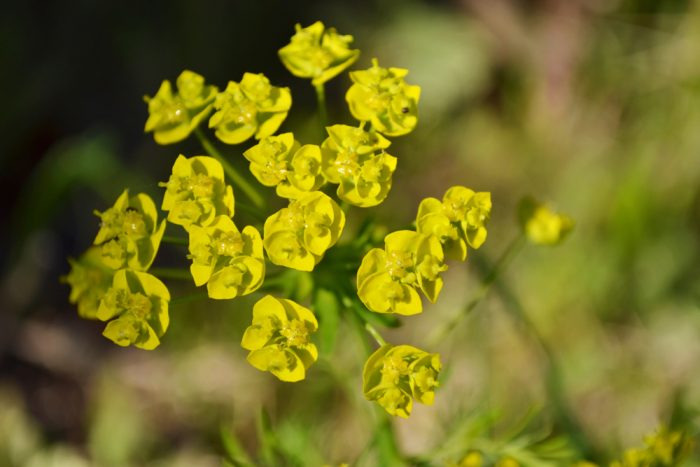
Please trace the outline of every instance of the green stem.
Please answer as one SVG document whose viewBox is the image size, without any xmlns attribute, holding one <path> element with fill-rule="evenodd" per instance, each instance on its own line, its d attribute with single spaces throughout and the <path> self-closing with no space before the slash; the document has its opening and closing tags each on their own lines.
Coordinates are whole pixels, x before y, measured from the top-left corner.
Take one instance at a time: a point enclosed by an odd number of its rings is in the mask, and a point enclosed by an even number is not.
<svg viewBox="0 0 700 467">
<path fill-rule="evenodd" d="M 434 344 L 441 342 L 459 323 L 463 318 L 471 313 L 483 300 L 486 296 L 491 286 L 519 252 L 522 248 L 525 242 L 525 236 L 521 233 L 513 239 L 500 256 L 491 270 L 484 278 L 479 290 L 469 303 L 456 315 L 451 319 L 436 333 L 431 341 Z"/>
<path fill-rule="evenodd" d="M 365 328 L 380 346 L 383 346 L 387 344 L 387 343 L 375 327 L 371 324 L 366 322 L 365 324 Z"/>
<path fill-rule="evenodd" d="M 208 294 L 205 292 L 196 292 L 193 293 L 174 298 L 170 300 L 170 306 L 176 306 L 185 304 L 202 299 L 208 298 Z"/>
<path fill-rule="evenodd" d="M 150 268 L 148 272 L 153 275 L 157 277 L 166 279 L 187 280 L 192 280 L 191 273 L 187 270 L 182 269 L 178 268 Z"/>
<path fill-rule="evenodd" d="M 322 135 L 325 133 L 325 129 L 328 123 L 326 104 L 325 89 L 324 84 L 319 84 L 314 86 L 316 92 L 318 107 L 318 112 Z"/>
<path fill-rule="evenodd" d="M 187 246 L 189 243 L 188 239 L 185 238 L 172 236 L 164 235 L 161 240 L 162 243 L 166 243 L 178 245 L 182 245 Z"/>
<path fill-rule="evenodd" d="M 262 196 L 253 185 L 236 170 L 234 166 L 229 163 L 221 153 L 206 136 L 201 129 L 196 128 L 195 133 L 205 151 L 220 162 L 223 166 L 224 170 L 236 187 L 241 189 L 255 206 L 260 209 L 265 209 L 265 202 Z"/>
</svg>

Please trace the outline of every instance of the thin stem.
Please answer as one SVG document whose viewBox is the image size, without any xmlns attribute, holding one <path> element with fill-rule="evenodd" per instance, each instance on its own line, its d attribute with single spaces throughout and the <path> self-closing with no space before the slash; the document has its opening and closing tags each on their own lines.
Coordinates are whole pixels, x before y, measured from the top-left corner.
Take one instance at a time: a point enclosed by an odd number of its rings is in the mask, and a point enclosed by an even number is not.
<svg viewBox="0 0 700 467">
<path fill-rule="evenodd" d="M 524 244 L 525 239 L 522 233 L 513 239 L 500 256 L 491 270 L 484 278 L 480 288 L 469 304 L 450 320 L 436 333 L 431 341 L 434 345 L 442 341 L 459 323 L 463 318 L 471 313 L 483 300 L 486 296 L 491 286 L 519 252 Z"/>
<path fill-rule="evenodd" d="M 191 280 L 192 276 L 188 270 L 177 268 L 150 268 L 149 273 L 157 277 L 166 279 L 185 280 Z"/>
<path fill-rule="evenodd" d="M 365 324 L 365 328 L 368 332 L 375 340 L 380 346 L 383 346 L 387 344 L 387 343 L 375 327 L 371 324 L 366 322 Z"/>
<path fill-rule="evenodd" d="M 314 86 L 316 92 L 318 107 L 318 112 L 322 135 L 325 131 L 325 128 L 328 122 L 326 104 L 325 89 L 324 84 L 319 84 Z"/>
<path fill-rule="evenodd" d="M 195 133 L 201 144 L 207 153 L 218 160 L 222 165 L 224 170 L 236 187 L 241 189 L 255 206 L 260 209 L 265 209 L 265 202 L 262 196 L 253 185 L 236 170 L 234 166 L 230 164 L 220 152 L 200 129 L 196 127 Z"/>
<path fill-rule="evenodd" d="M 178 245 L 182 245 L 187 246 L 189 243 L 188 239 L 185 238 L 172 236 L 164 235 L 161 240 L 161 242 L 166 243 Z"/>
</svg>

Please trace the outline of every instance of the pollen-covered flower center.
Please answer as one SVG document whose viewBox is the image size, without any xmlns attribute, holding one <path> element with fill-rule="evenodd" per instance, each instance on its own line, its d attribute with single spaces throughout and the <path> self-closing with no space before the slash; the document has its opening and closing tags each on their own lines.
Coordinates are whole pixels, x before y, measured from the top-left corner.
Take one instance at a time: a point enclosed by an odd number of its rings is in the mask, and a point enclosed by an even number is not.
<svg viewBox="0 0 700 467">
<path fill-rule="evenodd" d="M 127 300 L 126 305 L 126 309 L 132 314 L 139 318 L 145 319 L 150 315 L 152 308 L 152 304 L 150 299 L 144 295 L 140 293 L 130 293 Z"/>
<path fill-rule="evenodd" d="M 357 171 L 359 169 L 358 156 L 356 152 L 352 147 L 348 149 L 345 149 L 339 152 L 334 162 L 334 164 L 338 173 L 341 177 L 352 177 Z"/>
<path fill-rule="evenodd" d="M 143 214 L 134 209 L 127 209 L 123 216 L 122 225 L 122 230 L 127 236 L 134 237 L 142 237 L 148 234 L 145 221 Z"/>
<path fill-rule="evenodd" d="M 165 124 L 178 124 L 186 120 L 187 113 L 184 105 L 180 99 L 175 98 L 171 100 L 161 100 L 157 110 L 158 113 L 161 117 L 161 121 Z"/>
<path fill-rule="evenodd" d="M 305 323 L 301 320 L 297 319 L 292 319 L 283 326 L 280 331 L 281 335 L 285 337 L 287 342 L 287 345 L 297 347 L 305 347 L 309 342 L 309 333 Z"/>
<path fill-rule="evenodd" d="M 409 371 L 408 363 L 399 355 L 394 354 L 384 358 L 381 372 L 385 378 L 394 384 L 398 384 L 399 380 L 402 376 L 408 375 Z"/>
<path fill-rule="evenodd" d="M 228 232 L 222 232 L 213 239 L 213 245 L 215 253 L 220 256 L 228 256 L 232 257 L 240 255 L 243 250 L 244 242 L 242 236 L 236 232 L 230 231 Z"/>
<path fill-rule="evenodd" d="M 398 250 L 387 251 L 385 267 L 388 273 L 395 279 L 402 280 L 405 282 L 411 282 L 415 279 L 413 271 L 415 263 L 412 253 Z"/>
<path fill-rule="evenodd" d="M 197 198 L 211 198 L 214 194 L 214 190 L 216 181 L 213 177 L 200 173 L 188 177 L 185 182 L 185 189 L 193 194 Z"/>
<path fill-rule="evenodd" d="M 243 125 L 252 124 L 255 120 L 257 115 L 257 111 L 255 103 L 246 99 L 236 103 L 229 108 L 228 116 L 231 121 Z"/>
</svg>

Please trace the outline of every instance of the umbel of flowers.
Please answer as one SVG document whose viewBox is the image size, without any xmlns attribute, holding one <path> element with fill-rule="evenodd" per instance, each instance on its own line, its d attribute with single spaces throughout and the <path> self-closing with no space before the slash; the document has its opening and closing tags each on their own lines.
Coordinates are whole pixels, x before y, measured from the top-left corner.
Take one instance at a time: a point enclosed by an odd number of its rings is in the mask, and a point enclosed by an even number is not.
<svg viewBox="0 0 700 467">
<path fill-rule="evenodd" d="M 371 242 L 372 234 L 343 244 L 342 239 L 348 207 L 371 208 L 388 198 L 399 158 L 388 152 L 392 138 L 407 135 L 417 126 L 420 87 L 406 82 L 407 69 L 381 67 L 375 58 L 368 69 L 348 72 L 352 83 L 345 96 L 350 112 L 357 121 L 326 125 L 323 141 L 299 142 L 292 131 L 278 133 L 292 106 L 291 90 L 275 85 L 263 74 L 245 73 L 239 82 L 229 81 L 221 91 L 197 73 L 185 69 L 177 78 L 175 88 L 166 79 L 153 97 L 145 97 L 149 112 L 145 128 L 159 145 L 175 144 L 194 133 L 207 154 L 194 156 L 176 155 L 167 178 L 160 207 L 167 217 L 159 222 L 156 204 L 147 194 L 130 195 L 126 189 L 112 206 L 99 214 L 100 225 L 93 245 L 76 260 L 70 260 L 71 270 L 64 280 L 71 286 L 70 302 L 77 304 L 80 316 L 107 322 L 103 335 L 118 345 L 151 350 L 159 345 L 169 325 L 170 292 L 162 279 L 183 278 L 164 268 L 151 267 L 164 240 L 188 245 L 183 258 L 195 287 L 206 287 L 208 298 L 220 300 L 232 299 L 264 289 L 288 290 L 264 278 L 269 264 L 311 273 L 327 259 L 317 277 L 334 274 L 323 281 L 340 303 L 352 303 L 344 313 L 357 313 L 360 320 L 367 316 L 356 309 L 364 307 L 375 313 L 415 314 L 423 312 L 423 297 L 436 303 L 442 289 L 447 259 L 466 260 L 468 248 L 478 249 L 485 240 L 491 205 L 490 195 L 458 185 L 447 190 L 442 199 L 426 198 L 419 206 L 414 230 L 400 230 L 386 235 L 382 248 Z M 312 338 L 319 325 L 314 313 L 320 305 L 312 303 L 311 309 L 284 297 L 265 295 L 253 306 L 252 323 L 245 331 L 241 344 L 251 365 L 286 382 L 302 381 L 319 354 Z M 439 355 L 408 345 L 387 345 L 368 321 L 365 326 L 381 345 L 363 367 L 363 388 L 366 398 L 376 402 L 393 416 L 409 417 L 413 402 L 432 404 L 441 366 Z M 322 108 L 325 104 L 323 85 L 358 61 L 359 51 L 351 48 L 353 39 L 317 22 L 305 28 L 298 25 L 290 43 L 279 50 L 280 59 L 293 75 L 311 80 Z M 225 145 L 238 145 L 255 139 L 237 152 L 249 163 L 250 175 L 241 174 L 208 137 L 205 126 Z M 244 226 L 233 219 L 236 205 L 251 213 L 245 199 L 255 202 L 254 214 L 269 216 L 256 226 Z M 530 229 L 542 238 L 553 238 L 554 220 L 542 211 Z M 262 187 L 271 188 L 289 204 L 275 212 L 267 212 Z M 180 227 L 182 237 L 163 236 L 168 223 Z M 337 255 L 326 253 L 338 243 L 344 245 Z M 263 187 L 247 181 L 252 177 Z"/>
</svg>

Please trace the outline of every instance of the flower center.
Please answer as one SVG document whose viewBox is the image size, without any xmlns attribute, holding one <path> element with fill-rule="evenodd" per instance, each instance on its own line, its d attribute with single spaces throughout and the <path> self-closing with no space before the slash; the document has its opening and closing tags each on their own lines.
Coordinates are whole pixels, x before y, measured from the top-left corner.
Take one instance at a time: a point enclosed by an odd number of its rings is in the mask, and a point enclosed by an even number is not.
<svg viewBox="0 0 700 467">
<path fill-rule="evenodd" d="M 308 329 L 303 321 L 296 319 L 292 319 L 282 327 L 280 331 L 281 335 L 285 337 L 289 346 L 298 347 L 305 347 L 308 343 Z"/>
</svg>

